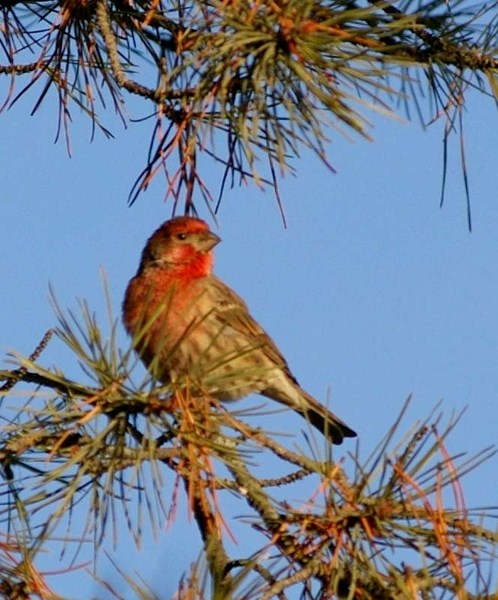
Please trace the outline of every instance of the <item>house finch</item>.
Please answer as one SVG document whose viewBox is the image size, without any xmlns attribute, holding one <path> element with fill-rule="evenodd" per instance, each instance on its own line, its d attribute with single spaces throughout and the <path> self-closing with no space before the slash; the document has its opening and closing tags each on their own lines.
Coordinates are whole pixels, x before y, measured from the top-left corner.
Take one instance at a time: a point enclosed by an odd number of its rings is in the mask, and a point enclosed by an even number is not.
<svg viewBox="0 0 498 600">
<path fill-rule="evenodd" d="M 235 400 L 252 393 L 258 393 L 284 404 L 305 418 L 334 444 L 341 444 L 344 437 L 355 437 L 356 433 L 300 387 L 275 343 L 252 317 L 244 301 L 213 273 L 213 249 L 221 240 L 200 218 L 176 217 L 166 222 L 156 230 L 146 243 L 137 274 L 128 284 L 123 305 L 123 321 L 128 332 L 134 339 L 135 348 L 145 364 L 159 380 L 167 383 L 186 375 L 197 389 L 221 401 Z"/>
</svg>

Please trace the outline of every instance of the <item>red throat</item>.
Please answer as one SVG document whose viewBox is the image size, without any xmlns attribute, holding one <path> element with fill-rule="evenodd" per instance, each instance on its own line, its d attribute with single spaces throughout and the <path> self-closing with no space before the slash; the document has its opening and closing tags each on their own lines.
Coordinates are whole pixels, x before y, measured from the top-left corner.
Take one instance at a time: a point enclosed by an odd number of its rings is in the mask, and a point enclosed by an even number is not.
<svg viewBox="0 0 498 600">
<path fill-rule="evenodd" d="M 186 280 L 201 278 L 210 275 L 212 271 L 214 260 L 213 252 L 198 252 L 190 247 L 188 253 L 186 248 L 184 248 L 184 258 L 189 258 L 185 262 L 181 261 L 174 266 L 175 276 Z"/>
</svg>

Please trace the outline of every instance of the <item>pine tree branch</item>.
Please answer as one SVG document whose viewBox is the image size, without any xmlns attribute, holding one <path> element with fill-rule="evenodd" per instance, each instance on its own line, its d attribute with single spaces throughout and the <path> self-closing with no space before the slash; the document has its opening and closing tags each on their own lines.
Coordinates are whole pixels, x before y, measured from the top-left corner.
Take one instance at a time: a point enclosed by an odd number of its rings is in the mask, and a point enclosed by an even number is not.
<svg viewBox="0 0 498 600">
<path fill-rule="evenodd" d="M 394 112 L 397 100 L 414 103 L 421 114 L 418 97 L 426 94 L 418 73 L 421 69 L 427 76 L 428 88 L 439 112 L 451 121 L 454 110 L 462 110 L 469 87 L 498 98 L 498 65 L 496 36 L 492 16 L 495 5 L 480 4 L 472 14 L 442 1 L 420 3 L 416 7 L 372 0 L 361 6 L 354 2 L 270 3 L 204 2 L 180 3 L 174 12 L 160 0 L 142 3 L 77 0 L 65 2 L 46 2 L 42 12 L 37 3 L 11 2 L 2 8 L 5 24 L 0 34 L 8 64 L 0 66 L 0 72 L 11 76 L 11 85 L 4 106 L 11 106 L 24 93 L 45 81 L 34 113 L 52 87 L 59 96 L 61 124 L 69 135 L 71 103 L 82 109 L 107 136 L 111 133 L 99 123 L 96 98 L 103 107 L 108 93 L 117 111 L 125 120 L 123 90 L 153 103 L 156 114 L 147 161 L 129 196 L 132 202 L 160 171 L 167 178 L 167 195 L 190 211 L 197 191 L 211 209 L 215 195 L 208 187 L 200 170 L 202 152 L 220 167 L 221 192 L 230 178 L 233 183 L 250 180 L 274 188 L 278 203 L 278 170 L 290 170 L 302 147 L 310 148 L 327 166 L 327 134 L 345 128 L 369 138 L 367 111 Z M 27 73 L 34 75 L 15 97 L 14 81 Z M 39 17 L 43 29 L 34 37 L 31 16 Z M 21 62 L 29 51 L 39 54 L 36 62 Z M 484 25 L 473 27 L 477 14 Z M 154 86 L 148 82 L 149 74 L 156 78 Z M 213 139 L 227 142 L 214 145 Z"/>
</svg>

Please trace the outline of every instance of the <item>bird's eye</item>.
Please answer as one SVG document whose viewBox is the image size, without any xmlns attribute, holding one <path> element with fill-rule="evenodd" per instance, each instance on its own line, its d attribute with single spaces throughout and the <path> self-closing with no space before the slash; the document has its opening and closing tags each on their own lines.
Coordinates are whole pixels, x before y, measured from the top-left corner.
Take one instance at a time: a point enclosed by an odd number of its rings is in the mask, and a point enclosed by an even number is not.
<svg viewBox="0 0 498 600">
<path fill-rule="evenodd" d="M 183 241 L 187 239 L 187 234 L 185 233 L 180 233 L 176 235 L 177 239 Z"/>
</svg>

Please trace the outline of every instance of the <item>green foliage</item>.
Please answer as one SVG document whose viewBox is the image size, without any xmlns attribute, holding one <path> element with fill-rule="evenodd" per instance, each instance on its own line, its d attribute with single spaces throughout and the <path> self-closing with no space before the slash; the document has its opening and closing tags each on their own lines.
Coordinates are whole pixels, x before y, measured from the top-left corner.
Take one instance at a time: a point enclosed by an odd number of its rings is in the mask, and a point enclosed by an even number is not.
<svg viewBox="0 0 498 600">
<path fill-rule="evenodd" d="M 125 122 L 130 95 L 147 103 L 147 113 L 153 112 L 152 135 L 146 163 L 129 196 L 132 202 L 160 171 L 166 176 L 167 194 L 186 211 L 195 210 L 194 195 L 203 197 L 213 211 L 214 192 L 204 182 L 202 170 L 220 166 L 220 199 L 225 186 L 253 179 L 259 186 L 272 185 L 277 195 L 279 174 L 291 169 L 303 148 L 310 148 L 327 164 L 327 136 L 337 131 L 369 137 L 368 112 L 377 111 L 393 115 L 403 106 L 407 115 L 414 106 L 424 124 L 442 116 L 447 120 L 447 137 L 459 124 L 469 88 L 497 98 L 497 1 L 470 6 L 468 2 L 423 0 L 395 3 L 376 0 L 235 0 L 183 1 L 48 0 L 41 2 L 12 1 L 2 3 L 3 26 L 0 30 L 0 52 L 5 56 L 0 71 L 12 80 L 2 107 L 9 107 L 30 88 L 38 90 L 34 113 L 52 90 L 59 99 L 59 126 L 64 127 L 67 140 L 73 107 L 81 109 L 107 135 L 111 134 L 102 123 L 102 115 L 110 104 Z"/>
<path fill-rule="evenodd" d="M 436 412 L 402 436 L 400 431 L 403 413 L 369 457 L 362 457 L 359 447 L 348 458 L 335 463 L 331 447 L 309 437 L 306 449 L 296 450 L 292 438 L 284 439 L 252 425 L 248 414 L 189 393 L 188 380 L 174 388 L 158 387 L 148 378 L 135 382 L 133 352 L 118 349 L 116 323 L 110 313 L 107 334 L 84 302 L 79 316 L 56 309 L 60 323 L 55 332 L 82 371 L 77 381 L 59 371 L 40 366 L 40 355 L 52 335 L 51 331 L 30 358 L 16 357 L 17 369 L 0 372 L 2 395 L 10 399 L 0 434 L 0 452 L 4 476 L 1 516 L 5 531 L 14 532 L 0 549 L 14 544 L 19 558 L 10 565 L 0 562 L 4 590 L 22 584 L 26 597 L 55 598 L 36 569 L 37 558 L 47 545 L 59 545 L 62 556 L 79 557 L 90 538 L 96 562 L 106 539 L 116 539 L 126 526 L 138 547 L 145 543 L 144 520 L 156 535 L 168 536 L 161 523 L 174 518 L 177 502 L 188 504 L 204 550 L 179 584 L 177 598 L 287 598 L 299 593 L 301 598 L 490 598 L 490 568 L 497 551 L 498 535 L 487 525 L 497 509 L 467 509 L 460 479 L 494 453 L 489 447 L 473 458 L 450 454 L 446 443 L 459 418 L 451 418 L 447 424 Z M 230 522 L 225 503 L 227 495 L 240 505 L 241 540 L 251 532 L 259 538 L 256 549 L 237 557 L 228 552 Z M 155 598 L 145 585 L 122 573 L 123 579 L 138 598 Z M 272 478 L 262 477 L 259 471 L 264 464 L 272 464 Z M 168 472 L 173 475 L 173 489 L 164 488 Z M 14 409 L 16 396 L 27 398 L 20 408 Z M 87 515 L 85 520 L 73 518 L 75 510 Z M 102 582 L 118 598 L 122 597 L 106 582 Z"/>
</svg>

